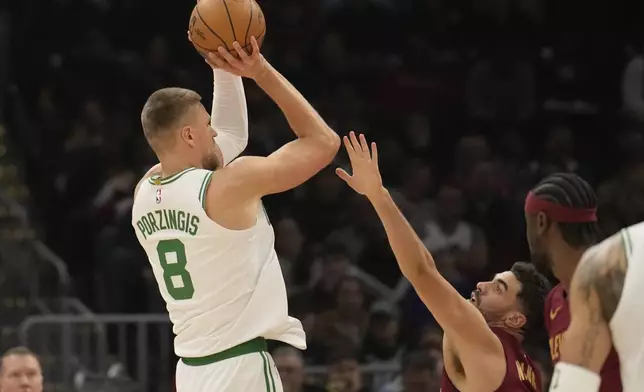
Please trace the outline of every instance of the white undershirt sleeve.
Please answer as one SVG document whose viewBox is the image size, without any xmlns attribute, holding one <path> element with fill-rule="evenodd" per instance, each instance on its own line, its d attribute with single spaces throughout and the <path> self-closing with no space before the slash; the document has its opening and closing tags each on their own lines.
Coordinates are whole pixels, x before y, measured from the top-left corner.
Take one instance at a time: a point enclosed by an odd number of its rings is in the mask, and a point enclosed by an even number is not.
<svg viewBox="0 0 644 392">
<path fill-rule="evenodd" d="M 246 148 L 248 141 L 248 119 L 247 106 L 243 84 L 241 77 L 233 75 L 222 70 L 214 70 L 214 84 L 213 101 L 211 115 L 211 125 L 216 131 L 218 135 L 215 139 L 222 152 L 224 161 L 224 166 L 228 164 L 240 154 Z"/>
</svg>

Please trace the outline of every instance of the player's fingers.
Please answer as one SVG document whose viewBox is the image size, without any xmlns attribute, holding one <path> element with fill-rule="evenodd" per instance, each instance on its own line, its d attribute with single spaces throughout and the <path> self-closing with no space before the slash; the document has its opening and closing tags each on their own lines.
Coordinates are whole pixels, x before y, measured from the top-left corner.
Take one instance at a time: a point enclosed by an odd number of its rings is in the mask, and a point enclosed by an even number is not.
<svg viewBox="0 0 644 392">
<path fill-rule="evenodd" d="M 335 172 L 337 176 L 341 179 L 346 182 L 349 182 L 351 178 L 351 176 L 344 170 L 340 168 L 336 168 Z"/>
<path fill-rule="evenodd" d="M 237 59 L 225 48 L 221 46 L 218 49 L 218 54 L 232 67 L 241 70 L 243 67 L 242 63 Z"/>
<path fill-rule="evenodd" d="M 248 63 L 251 61 L 250 57 L 242 47 L 236 40 L 233 44 L 233 47 L 239 56 L 240 58 L 243 63 Z"/>
<path fill-rule="evenodd" d="M 207 63 L 212 66 L 214 66 L 218 68 L 226 68 L 227 64 L 225 60 L 224 60 L 215 52 L 206 52 L 205 58 Z"/>
<path fill-rule="evenodd" d="M 191 33 L 189 29 L 187 33 L 188 35 L 188 39 L 191 43 L 192 42 L 191 35 Z"/>
<path fill-rule="evenodd" d="M 369 158 L 371 158 L 369 150 L 369 147 L 365 137 L 364 134 L 360 134 L 359 137 L 360 146 L 363 152 Z"/>
<path fill-rule="evenodd" d="M 348 137 L 346 136 L 343 137 L 343 142 L 344 144 L 350 159 L 353 159 L 354 154 L 355 156 L 355 151 Z"/>
<path fill-rule="evenodd" d="M 351 141 L 352 146 L 355 152 L 360 156 L 364 155 L 363 154 L 363 152 L 359 142 L 355 134 L 355 132 L 351 131 L 349 135 L 349 137 Z"/>
<path fill-rule="evenodd" d="M 253 36 L 251 36 L 250 41 L 252 49 L 252 51 L 251 55 L 254 57 L 259 57 L 260 51 L 259 45 L 255 37 Z"/>
<path fill-rule="evenodd" d="M 372 161 L 376 164 L 376 167 L 378 164 L 378 151 L 377 146 L 375 142 L 371 142 L 371 157 Z"/>
</svg>

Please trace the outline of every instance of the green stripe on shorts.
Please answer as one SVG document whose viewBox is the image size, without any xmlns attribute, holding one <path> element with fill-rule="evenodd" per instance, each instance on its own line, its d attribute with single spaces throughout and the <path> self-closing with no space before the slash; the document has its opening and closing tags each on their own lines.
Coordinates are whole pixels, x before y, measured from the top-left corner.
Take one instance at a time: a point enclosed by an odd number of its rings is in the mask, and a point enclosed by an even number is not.
<svg viewBox="0 0 644 392">
<path fill-rule="evenodd" d="M 269 367 L 270 365 L 267 360 L 263 353 L 264 352 L 259 353 L 262 358 L 263 366 L 263 370 L 265 381 L 265 387 L 267 392 L 271 392 L 271 390 L 269 380 Z"/>
<path fill-rule="evenodd" d="M 273 367 L 267 353 L 265 352 L 261 352 L 260 355 L 262 355 L 265 359 L 268 365 L 268 374 L 270 378 L 271 382 L 272 390 L 274 392 L 278 391 L 276 389 L 275 382 L 275 378 L 273 374 Z"/>
</svg>

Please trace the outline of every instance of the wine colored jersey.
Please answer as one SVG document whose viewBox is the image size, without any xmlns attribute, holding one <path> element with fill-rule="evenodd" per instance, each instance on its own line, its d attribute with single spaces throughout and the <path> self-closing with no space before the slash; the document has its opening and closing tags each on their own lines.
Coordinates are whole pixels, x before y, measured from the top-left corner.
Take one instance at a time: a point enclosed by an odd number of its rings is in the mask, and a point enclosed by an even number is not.
<svg viewBox="0 0 644 392">
<path fill-rule="evenodd" d="M 524 351 L 519 340 L 510 334 L 499 328 L 491 328 L 502 344 L 506 361 L 506 373 L 502 383 L 494 392 L 542 392 L 541 375 L 531 359 Z M 452 383 L 444 368 L 442 376 L 441 392 L 460 392 Z"/>
<path fill-rule="evenodd" d="M 560 283 L 551 290 L 546 299 L 545 304 L 545 322 L 549 337 L 550 355 L 554 365 L 560 360 L 560 351 L 563 335 L 570 325 L 570 313 L 569 304 L 565 287 Z M 600 373 L 602 381 L 600 392 L 618 392 L 622 391 L 622 385 L 621 381 L 619 359 L 614 349 L 612 349 Z"/>
</svg>

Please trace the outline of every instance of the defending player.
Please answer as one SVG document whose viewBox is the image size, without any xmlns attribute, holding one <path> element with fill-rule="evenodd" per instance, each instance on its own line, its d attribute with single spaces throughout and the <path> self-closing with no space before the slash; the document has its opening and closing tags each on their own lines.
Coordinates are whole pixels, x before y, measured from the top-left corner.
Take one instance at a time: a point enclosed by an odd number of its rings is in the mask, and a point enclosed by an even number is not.
<svg viewBox="0 0 644 392">
<path fill-rule="evenodd" d="M 529 263 L 515 263 L 511 270 L 497 274 L 492 281 L 478 283 L 469 301 L 462 297 L 437 270 L 433 258 L 395 204 L 387 190 L 383 186 L 378 167 L 376 146 L 373 142 L 370 149 L 363 135 L 358 140 L 353 132 L 344 141 L 354 174 L 350 175 L 338 168 L 337 173 L 354 191 L 367 197 L 374 207 L 384 226 L 392 249 L 404 276 L 412 283 L 418 294 L 444 330 L 443 353 L 445 366 L 441 388 L 443 392 L 459 391 L 541 392 L 541 379 L 531 360 L 520 346 L 524 336 L 542 327 L 542 311 L 543 301 L 548 289 L 547 280 Z"/>
<path fill-rule="evenodd" d="M 262 57 L 256 41 L 252 39 L 253 55 L 247 55 L 239 44 L 235 44 L 239 60 L 221 48 L 218 55 L 210 54 L 211 65 L 215 70 L 215 100 L 212 123 L 197 94 L 190 90 L 175 88 L 160 89 L 151 95 L 142 110 L 141 119 L 145 136 L 161 162 L 139 184 L 135 192 L 132 221 L 138 239 L 148 256 L 162 296 L 166 302 L 175 335 L 175 352 L 181 358 L 177 366 L 176 381 L 178 392 L 196 392 L 283 391 L 278 375 L 266 348 L 266 339 L 280 340 L 301 349 L 306 348 L 305 335 L 300 321 L 288 316 L 286 288 L 274 248 L 274 232 L 260 202 L 263 196 L 288 190 L 301 184 L 330 163 L 339 148 L 339 138 L 294 87 Z M 246 156 L 229 162 L 242 151 L 246 142 L 246 112 L 240 76 L 253 79 L 283 111 L 297 138 L 267 157 Z M 224 71 L 238 76 L 226 75 Z"/>
<path fill-rule="evenodd" d="M 641 306 L 641 294 L 644 283 L 644 264 L 641 259 L 644 248 L 644 224 L 640 223 L 625 229 L 588 250 L 583 256 L 573 276 L 570 293 L 571 321 L 561 347 L 561 361 L 556 365 L 550 389 L 551 392 L 578 391 L 597 392 L 601 387 L 607 389 L 605 375 L 601 372 L 613 346 L 619 356 L 621 367 L 621 382 L 625 392 L 639 392 L 644 390 L 644 332 L 642 328 L 644 321 L 644 313 Z"/>
<path fill-rule="evenodd" d="M 591 246 L 597 243 L 600 237 L 596 213 L 596 197 L 590 185 L 577 175 L 569 173 L 556 173 L 544 179 L 527 195 L 525 205 L 526 231 L 532 259 L 539 270 L 551 270 L 560 283 L 552 289 L 547 298 L 544 310 L 549 339 L 551 358 L 554 364 L 559 361 L 563 337 L 570 324 L 570 314 L 568 296 L 568 290 L 574 273 L 584 252 Z M 612 351 L 601 370 L 602 382 L 601 392 L 614 392 L 621 391 L 619 361 L 616 353 Z"/>
</svg>

